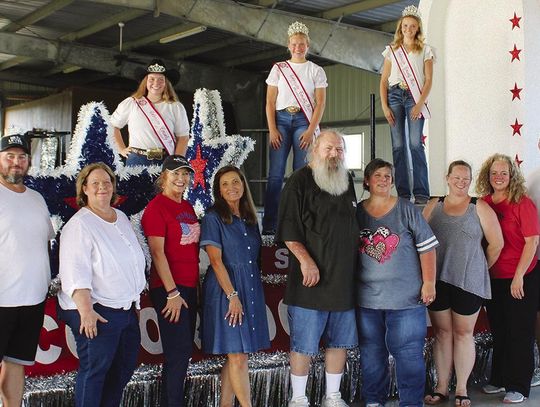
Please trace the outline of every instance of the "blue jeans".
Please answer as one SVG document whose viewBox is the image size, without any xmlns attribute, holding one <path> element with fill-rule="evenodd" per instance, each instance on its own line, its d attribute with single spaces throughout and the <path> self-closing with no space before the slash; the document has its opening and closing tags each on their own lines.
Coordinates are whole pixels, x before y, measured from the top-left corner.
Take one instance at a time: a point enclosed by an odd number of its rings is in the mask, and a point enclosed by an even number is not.
<svg viewBox="0 0 540 407">
<path fill-rule="evenodd" d="M 143 166 L 147 166 L 156 165 L 161 166 L 164 160 L 165 159 L 159 160 L 155 159 L 149 160 L 146 156 L 134 153 L 129 153 L 125 165 L 129 167 L 138 166 L 136 165 Z"/>
<path fill-rule="evenodd" d="M 388 397 L 390 380 L 388 358 L 389 354 L 393 355 L 396 365 L 396 376 L 400 402 L 400 407 L 409 406 L 423 406 L 423 401 L 425 386 L 425 367 L 423 352 L 426 333 L 426 309 L 422 305 L 414 308 L 401 310 L 380 310 L 357 307 L 357 321 L 363 384 L 362 389 L 362 396 L 366 403 L 379 403 L 384 405 Z"/>
<path fill-rule="evenodd" d="M 190 359 L 192 354 L 197 311 L 197 289 L 178 285 L 176 286 L 182 297 L 187 303 L 189 308 L 182 307 L 180 318 L 177 323 L 172 323 L 163 317 L 162 311 L 165 306 L 167 294 L 163 287 L 155 288 L 150 291 L 150 297 L 157 314 L 161 340 L 164 354 L 164 361 L 162 370 L 161 407 L 184 407 L 184 383 Z"/>
<path fill-rule="evenodd" d="M 270 145 L 269 157 L 270 165 L 268 179 L 265 196 L 264 215 L 262 224 L 263 230 L 276 230 L 278 209 L 288 156 L 292 146 L 294 155 L 293 164 L 293 170 L 296 170 L 306 165 L 306 161 L 307 149 L 300 149 L 300 137 L 305 130 L 309 127 L 309 123 L 306 118 L 303 112 L 292 114 L 284 110 L 276 111 L 276 125 L 282 137 L 280 148 L 275 149 Z"/>
<path fill-rule="evenodd" d="M 415 198 L 430 198 L 427 163 L 424 146 L 422 142 L 422 137 L 424 122 L 424 118 L 413 120 L 410 119 L 410 112 L 415 105 L 414 100 L 408 90 L 403 90 L 396 86 L 388 89 L 388 104 L 394 115 L 395 121 L 395 126 L 390 126 L 391 130 L 393 161 L 395 169 L 395 184 L 399 196 L 407 199 L 411 196 L 408 165 L 408 148 L 410 151 L 412 160 L 413 178 L 413 193 Z M 406 145 L 406 124 L 409 138 L 409 146 Z"/>
<path fill-rule="evenodd" d="M 350 349 L 356 347 L 358 343 L 357 333 L 355 329 L 350 328 L 355 325 L 355 311 L 352 309 L 345 311 L 322 311 L 289 305 L 288 308 L 288 319 L 290 331 L 290 349 L 295 352 L 313 356 L 317 355 L 319 351 L 319 344 L 322 338 L 325 343 L 326 348 L 335 348 Z"/>
<path fill-rule="evenodd" d="M 137 315 L 134 309 L 126 310 L 109 308 L 98 304 L 94 304 L 94 310 L 108 321 L 107 323 L 97 322 L 98 334 L 94 339 L 89 339 L 83 334 L 79 334 L 80 322 L 80 316 L 78 310 L 63 310 L 59 308 L 58 315 L 71 329 L 75 338 L 77 351 L 80 363 L 75 386 L 75 406 L 80 407 L 118 407 L 121 402 L 123 390 L 131 378 L 136 366 L 140 343 L 140 333 Z"/>
</svg>

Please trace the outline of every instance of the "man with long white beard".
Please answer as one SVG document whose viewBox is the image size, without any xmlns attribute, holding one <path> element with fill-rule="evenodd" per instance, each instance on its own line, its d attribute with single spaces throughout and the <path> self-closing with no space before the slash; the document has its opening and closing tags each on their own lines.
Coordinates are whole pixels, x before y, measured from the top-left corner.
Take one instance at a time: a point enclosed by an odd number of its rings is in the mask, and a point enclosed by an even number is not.
<svg viewBox="0 0 540 407">
<path fill-rule="evenodd" d="M 24 186 L 23 180 L 28 171 L 30 156 L 30 149 L 24 137 L 20 135 L 12 135 L 0 138 L 0 324 L 2 331 L 0 338 L 0 399 L 5 407 L 20 406 L 22 402 L 24 383 L 24 366 L 34 364 L 40 332 L 43 322 L 45 300 L 50 279 L 50 271 L 48 253 L 48 241 L 54 237 L 54 233 L 45 201 L 39 193 Z"/>
<path fill-rule="evenodd" d="M 346 358 L 346 349 L 357 346 L 357 336 L 353 298 L 354 276 L 356 265 L 359 230 L 355 219 L 356 197 L 352 180 L 344 164 L 344 138 L 336 131 L 324 130 L 314 142 L 310 151 L 308 165 L 294 172 L 285 185 L 280 202 L 276 240 L 284 242 L 290 251 L 289 274 L 284 302 L 288 305 L 291 351 L 290 355 L 292 395 L 288 407 L 309 406 L 306 388 L 311 357 L 318 354 L 320 339 L 325 343 L 326 392 L 322 407 L 339 407 L 348 405 L 342 400 L 339 389 Z"/>
</svg>

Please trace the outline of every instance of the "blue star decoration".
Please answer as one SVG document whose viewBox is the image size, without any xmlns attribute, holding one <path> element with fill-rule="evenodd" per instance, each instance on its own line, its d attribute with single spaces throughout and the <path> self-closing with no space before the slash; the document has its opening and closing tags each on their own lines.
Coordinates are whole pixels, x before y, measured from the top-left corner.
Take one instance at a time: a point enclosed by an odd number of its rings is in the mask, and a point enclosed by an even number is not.
<svg viewBox="0 0 540 407">
<path fill-rule="evenodd" d="M 112 127 L 108 125 L 109 113 L 103 103 L 92 102 L 81 107 L 76 128 L 66 160 L 66 164 L 53 170 L 32 170 L 25 181 L 26 185 L 42 194 L 46 202 L 57 231 L 79 210 L 75 204 L 76 190 L 76 178 L 81 169 L 88 164 L 101 161 L 110 166 L 117 178 L 117 192 L 120 198 L 115 206 L 124 212 L 128 217 L 142 211 L 155 194 L 154 182 L 162 169 L 158 166 L 142 167 L 125 167 L 121 161 L 114 141 Z M 58 270 L 53 259 L 53 277 L 57 274 Z M 57 254 L 57 248 L 53 247 L 51 257 L 55 258 Z"/>
<path fill-rule="evenodd" d="M 239 135 L 226 136 L 223 112 L 220 95 L 217 90 L 203 89 L 196 90 L 194 97 L 194 116 L 192 122 L 191 137 L 186 156 L 191 163 L 195 171 L 193 186 L 188 190 L 187 198 L 193 205 L 197 216 L 202 217 L 207 209 L 213 204 L 212 185 L 215 173 L 222 167 L 226 165 L 233 165 L 240 167 L 249 154 L 254 148 L 254 140 L 248 137 L 243 137 Z"/>
</svg>

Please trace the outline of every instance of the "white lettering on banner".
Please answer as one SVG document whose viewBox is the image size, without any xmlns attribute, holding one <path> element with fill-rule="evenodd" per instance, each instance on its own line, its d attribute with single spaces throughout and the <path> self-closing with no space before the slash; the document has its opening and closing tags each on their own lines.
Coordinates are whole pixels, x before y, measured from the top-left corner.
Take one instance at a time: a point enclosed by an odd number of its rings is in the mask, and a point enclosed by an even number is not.
<svg viewBox="0 0 540 407">
<path fill-rule="evenodd" d="M 74 357 L 78 359 L 78 354 L 77 354 L 75 338 L 72 331 L 67 324 L 65 327 L 65 335 L 66 343 L 68 347 L 69 350 Z"/>
<path fill-rule="evenodd" d="M 278 308 L 278 315 L 282 326 L 285 332 L 290 336 L 290 331 L 288 323 L 288 307 L 287 305 L 283 303 L 283 299 L 279 301 Z"/>
<path fill-rule="evenodd" d="M 155 355 L 162 354 L 163 352 L 162 346 L 160 338 L 159 327 L 157 321 L 157 315 L 155 309 L 152 307 L 146 307 L 141 309 L 139 319 L 139 323 L 141 334 L 141 346 L 150 354 Z M 150 338 L 148 334 L 147 325 L 150 320 L 155 326 L 158 333 L 158 337 L 156 341 L 154 341 Z"/>
<path fill-rule="evenodd" d="M 275 257 L 277 261 L 273 263 L 277 269 L 287 269 L 289 264 L 289 252 L 287 248 L 280 248 L 275 251 Z"/>
<path fill-rule="evenodd" d="M 36 356 L 36 362 L 43 364 L 51 364 L 57 361 L 61 353 L 62 348 L 55 345 L 50 345 L 49 350 L 43 350 L 38 345 Z M 59 328 L 58 324 L 53 318 L 48 315 L 44 315 L 43 328 L 48 332 L 53 331 Z"/>
</svg>

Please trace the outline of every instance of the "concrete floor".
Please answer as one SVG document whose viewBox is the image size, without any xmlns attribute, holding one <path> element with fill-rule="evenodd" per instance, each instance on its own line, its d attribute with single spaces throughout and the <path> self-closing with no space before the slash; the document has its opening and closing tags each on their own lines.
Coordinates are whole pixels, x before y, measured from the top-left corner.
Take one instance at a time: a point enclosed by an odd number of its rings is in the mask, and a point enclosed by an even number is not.
<svg viewBox="0 0 540 407">
<path fill-rule="evenodd" d="M 482 407 L 503 406 L 502 401 L 505 393 L 490 395 L 483 394 L 480 387 L 474 386 L 469 389 L 469 395 L 471 398 L 471 407 Z M 531 389 L 530 397 L 523 403 L 517 405 L 532 407 L 540 407 L 540 386 Z M 451 395 L 449 401 L 439 404 L 440 407 L 454 407 L 454 402 L 453 395 Z M 397 399 L 387 402 L 385 407 L 398 407 L 399 405 Z M 350 407 L 360 407 L 364 405 L 363 403 L 353 403 Z M 508 406 L 508 403 L 503 405 Z"/>
</svg>

